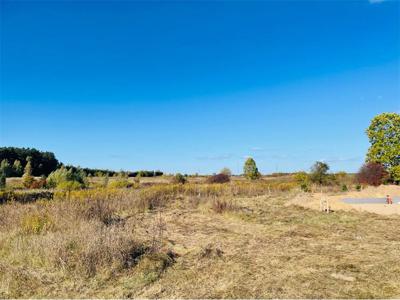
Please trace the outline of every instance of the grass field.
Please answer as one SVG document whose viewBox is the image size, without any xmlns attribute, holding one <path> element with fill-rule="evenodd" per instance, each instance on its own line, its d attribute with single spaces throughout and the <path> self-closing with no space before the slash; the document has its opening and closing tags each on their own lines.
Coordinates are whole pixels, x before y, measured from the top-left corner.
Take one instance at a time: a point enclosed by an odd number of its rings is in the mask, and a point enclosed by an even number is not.
<svg viewBox="0 0 400 300">
<path fill-rule="evenodd" d="M 383 216 L 362 212 L 338 211 L 328 214 L 294 205 L 287 205 L 300 191 L 264 190 L 250 184 L 237 187 L 238 183 L 219 185 L 190 184 L 182 185 L 158 185 L 136 189 L 98 189 L 73 192 L 67 197 L 61 194 L 49 201 L 42 200 L 26 204 L 9 202 L 0 206 L 0 297 L 78 297 L 225 298 L 400 298 L 400 216 Z"/>
</svg>

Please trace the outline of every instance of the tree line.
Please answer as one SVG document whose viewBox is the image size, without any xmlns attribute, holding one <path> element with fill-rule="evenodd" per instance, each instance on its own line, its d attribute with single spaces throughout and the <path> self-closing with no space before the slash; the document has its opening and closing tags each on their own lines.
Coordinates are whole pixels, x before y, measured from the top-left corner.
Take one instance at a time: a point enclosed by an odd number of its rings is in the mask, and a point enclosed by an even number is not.
<svg viewBox="0 0 400 300">
<path fill-rule="evenodd" d="M 34 180 L 32 176 L 48 176 L 52 178 L 63 178 L 63 181 L 84 183 L 83 178 L 87 176 L 95 176 L 99 177 L 118 176 L 122 178 L 131 177 L 150 177 L 163 175 L 162 171 L 148 171 L 144 170 L 134 172 L 126 171 L 116 172 L 111 170 L 83 168 L 72 166 L 65 166 L 57 160 L 53 152 L 44 152 L 31 148 L 0 147 L 0 186 L 5 185 L 5 177 L 24 176 L 24 186 L 34 186 L 42 184 Z M 400 115 L 396 113 L 384 113 L 373 118 L 370 125 L 366 131 L 371 145 L 366 156 L 366 161 L 356 176 L 357 184 L 378 185 L 384 183 L 400 184 Z M 323 162 L 316 162 L 311 168 L 310 173 L 300 172 L 296 173 L 296 179 L 304 190 L 308 190 L 310 183 L 322 185 L 336 184 L 346 177 L 346 173 L 328 174 L 329 166 Z M 261 175 L 253 158 L 247 158 L 243 168 L 243 176 L 250 180 L 260 179 Z M 231 173 L 226 167 L 217 177 L 210 179 L 211 182 L 227 182 Z M 184 183 L 186 175 L 176 174 L 176 182 Z"/>
<path fill-rule="evenodd" d="M 44 175 L 46 176 L 56 169 L 60 166 L 60 162 L 55 157 L 54 153 L 45 151 L 40 151 L 34 148 L 0 147 L 0 166 L 1 170 L 5 173 L 6 177 L 21 177 L 29 159 L 31 163 L 32 173 L 33 176 L 39 176 Z"/>
<path fill-rule="evenodd" d="M 40 151 L 34 148 L 2 147 L 0 147 L 0 172 L 2 176 L 9 177 L 22 177 L 29 160 L 30 164 L 29 168 L 32 176 L 46 176 L 65 165 L 55 157 L 55 153 L 47 151 Z M 138 176 L 143 177 L 151 177 L 164 175 L 162 171 L 156 170 L 155 171 L 149 170 L 142 170 L 133 172 L 131 171 L 122 171 L 118 172 L 113 170 L 104 169 L 82 168 L 70 165 L 66 165 L 65 168 L 70 169 L 75 173 L 78 169 L 83 171 L 88 176 L 102 176 L 107 174 L 109 176 L 116 176 L 122 172 L 129 177 L 134 177 Z"/>
</svg>

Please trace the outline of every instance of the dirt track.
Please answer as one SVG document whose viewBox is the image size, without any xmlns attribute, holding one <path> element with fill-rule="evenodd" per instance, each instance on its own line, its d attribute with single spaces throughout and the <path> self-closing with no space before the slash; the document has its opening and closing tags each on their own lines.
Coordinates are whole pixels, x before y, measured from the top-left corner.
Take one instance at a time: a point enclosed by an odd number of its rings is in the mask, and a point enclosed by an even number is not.
<svg viewBox="0 0 400 300">
<path fill-rule="evenodd" d="M 323 194 L 319 193 L 311 194 L 306 193 L 299 195 L 288 203 L 319 210 L 321 199 L 327 201 L 332 210 L 346 210 L 367 211 L 369 212 L 383 215 L 400 214 L 400 205 L 397 200 L 400 196 L 400 186 L 390 185 L 384 185 L 386 186 L 372 187 L 368 187 L 360 191 L 354 191 L 338 194 Z M 384 204 L 371 204 L 367 203 L 361 204 L 354 204 L 346 203 L 342 200 L 346 199 L 379 198 L 384 198 L 386 195 L 390 195 L 394 200 L 392 205 Z"/>
</svg>

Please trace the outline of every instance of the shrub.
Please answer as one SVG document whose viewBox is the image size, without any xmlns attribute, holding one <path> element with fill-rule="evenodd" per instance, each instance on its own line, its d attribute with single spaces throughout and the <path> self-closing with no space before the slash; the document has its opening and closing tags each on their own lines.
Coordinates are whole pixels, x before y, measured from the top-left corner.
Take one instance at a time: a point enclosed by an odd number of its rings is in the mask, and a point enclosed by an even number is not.
<svg viewBox="0 0 400 300">
<path fill-rule="evenodd" d="M 126 178 L 118 178 L 118 179 L 109 183 L 108 186 L 111 188 L 129 188 L 134 186 L 135 185 Z"/>
<path fill-rule="evenodd" d="M 50 173 L 47 179 L 47 186 L 51 188 L 54 188 L 60 183 L 68 180 L 68 170 L 64 167 L 62 167 Z"/>
<path fill-rule="evenodd" d="M 79 169 L 75 169 L 71 168 L 69 169 L 62 167 L 50 173 L 47 179 L 47 186 L 51 188 L 70 189 L 82 188 L 87 186 L 87 181 L 86 176 L 83 170 L 78 168 Z"/>
<path fill-rule="evenodd" d="M 300 186 L 301 190 L 305 192 L 310 192 L 311 190 L 308 184 L 304 183 L 303 182 Z"/>
<path fill-rule="evenodd" d="M 212 183 L 210 184 L 217 183 L 226 183 L 230 181 L 230 177 L 228 175 L 221 173 L 220 174 L 214 175 L 207 178 L 207 183 Z"/>
<path fill-rule="evenodd" d="M 344 192 L 348 191 L 348 188 L 346 184 L 343 184 L 342 187 L 342 191 Z"/>
<path fill-rule="evenodd" d="M 227 211 L 234 210 L 234 205 L 230 202 L 227 201 L 223 199 L 217 199 L 212 202 L 212 208 L 215 213 L 221 214 Z"/>
<path fill-rule="evenodd" d="M 253 158 L 248 158 L 245 163 L 243 171 L 244 171 L 244 175 L 247 179 L 251 179 L 252 180 L 260 178 L 261 174 L 260 174 L 256 165 L 256 163 Z"/>
<path fill-rule="evenodd" d="M 84 202 L 79 209 L 79 211 L 87 220 L 96 219 L 109 226 L 114 220 L 113 215 L 115 214 L 115 210 L 112 206 L 110 202 L 106 199 L 98 197 L 99 198 L 90 199 Z"/>
<path fill-rule="evenodd" d="M 228 168 L 227 167 L 223 168 L 220 172 L 220 174 L 225 174 L 223 175 L 231 176 L 232 174 L 231 170 Z"/>
<path fill-rule="evenodd" d="M 42 178 L 38 180 L 33 180 L 33 181 L 30 187 L 28 188 L 35 189 L 40 189 L 45 187 L 47 182 L 46 183 L 46 178 Z"/>
<path fill-rule="evenodd" d="M 342 171 L 341 172 L 337 172 L 334 176 L 335 176 L 336 181 L 338 181 L 338 182 L 343 184 L 345 181 L 347 177 L 348 176 L 346 172 Z"/>
<path fill-rule="evenodd" d="M 174 260 L 174 255 L 172 252 L 164 253 L 159 252 L 157 253 L 147 253 L 143 255 L 140 259 L 136 269 L 140 279 L 146 283 L 151 283 L 157 280 L 166 269 L 173 264 Z"/>
<path fill-rule="evenodd" d="M 178 173 L 173 177 L 172 182 L 172 183 L 179 184 L 185 184 L 187 180 L 181 173 Z"/>
<path fill-rule="evenodd" d="M 300 187 L 303 191 L 308 192 L 310 191 L 310 186 L 309 188 L 310 182 L 310 177 L 306 172 L 302 171 L 300 172 L 295 173 L 294 178 L 296 182 Z"/>
<path fill-rule="evenodd" d="M 364 164 L 359 171 L 356 177 L 358 183 L 363 184 L 378 186 L 384 182 L 388 177 L 388 174 L 382 164 L 373 162 L 369 162 L 369 163 Z"/>
<path fill-rule="evenodd" d="M 76 231 L 76 233 L 70 235 L 64 240 L 54 245 L 50 253 L 53 265 L 67 269 L 69 272 L 79 274 L 80 276 L 91 277 L 95 276 L 100 271 L 105 270 L 113 272 L 123 270 L 121 269 L 129 268 L 138 263 L 147 250 L 146 246 L 141 242 L 136 241 L 132 233 L 128 232 L 123 228 L 112 226 L 107 227 L 92 225 L 87 225 L 82 232 Z"/>
<path fill-rule="evenodd" d="M 57 186 L 57 189 L 64 191 L 68 191 L 77 190 L 82 188 L 82 186 L 79 182 L 75 181 L 62 181 L 64 182 L 60 182 Z"/>
<path fill-rule="evenodd" d="M 317 161 L 311 168 L 310 179 L 313 183 L 323 184 L 327 184 L 329 180 L 328 181 L 329 177 L 327 173 L 329 169 L 329 167 L 327 163 Z"/>
</svg>

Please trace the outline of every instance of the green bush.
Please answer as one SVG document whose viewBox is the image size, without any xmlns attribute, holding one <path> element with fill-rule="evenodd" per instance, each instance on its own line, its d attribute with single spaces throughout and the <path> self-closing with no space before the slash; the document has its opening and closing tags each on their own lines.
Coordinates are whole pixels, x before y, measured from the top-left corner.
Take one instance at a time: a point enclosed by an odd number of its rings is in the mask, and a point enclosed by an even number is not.
<svg viewBox="0 0 400 300">
<path fill-rule="evenodd" d="M 126 178 L 120 178 L 116 180 L 109 183 L 108 186 L 108 187 L 113 188 L 129 188 L 134 186 L 135 185 Z"/>
<path fill-rule="evenodd" d="M 87 179 L 85 174 L 83 170 L 78 168 L 79 169 L 71 169 L 73 168 L 68 169 L 64 167 L 62 167 L 50 173 L 47 179 L 47 186 L 51 188 L 67 189 L 71 190 L 72 189 L 83 188 L 87 186 Z"/>
<path fill-rule="evenodd" d="M 177 173 L 173 178 L 172 182 L 176 184 L 185 184 L 187 180 L 181 173 Z"/>
<path fill-rule="evenodd" d="M 65 191 L 69 191 L 81 189 L 82 187 L 82 186 L 79 182 L 75 181 L 62 181 L 64 182 L 60 182 L 57 186 L 57 189 Z"/>
<path fill-rule="evenodd" d="M 310 192 L 311 190 L 308 184 L 304 183 L 303 182 L 300 186 L 301 190 L 305 192 Z"/>
</svg>

